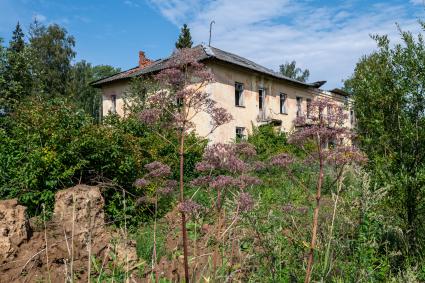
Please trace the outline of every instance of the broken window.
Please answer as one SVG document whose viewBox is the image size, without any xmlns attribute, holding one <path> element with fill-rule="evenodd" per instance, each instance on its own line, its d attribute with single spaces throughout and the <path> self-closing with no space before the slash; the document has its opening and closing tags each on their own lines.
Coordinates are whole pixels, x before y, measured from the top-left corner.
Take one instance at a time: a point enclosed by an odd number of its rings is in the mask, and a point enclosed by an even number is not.
<svg viewBox="0 0 425 283">
<path fill-rule="evenodd" d="M 287 113 L 286 108 L 286 101 L 287 95 L 283 93 L 280 93 L 280 112 L 281 114 L 285 114 Z"/>
<path fill-rule="evenodd" d="M 296 115 L 298 117 L 302 116 L 302 97 L 296 97 L 297 110 Z"/>
<path fill-rule="evenodd" d="M 236 127 L 236 139 L 238 139 L 236 140 L 245 139 L 245 128 L 243 127 Z"/>
<path fill-rule="evenodd" d="M 243 84 L 241 83 L 235 82 L 235 106 L 243 106 Z"/>
</svg>

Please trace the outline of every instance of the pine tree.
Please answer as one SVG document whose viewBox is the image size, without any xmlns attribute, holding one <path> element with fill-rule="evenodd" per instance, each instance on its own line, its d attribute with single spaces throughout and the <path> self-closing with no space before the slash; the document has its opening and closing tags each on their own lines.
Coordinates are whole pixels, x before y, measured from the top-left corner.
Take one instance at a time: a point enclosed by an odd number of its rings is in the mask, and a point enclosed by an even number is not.
<svg viewBox="0 0 425 283">
<path fill-rule="evenodd" d="M 18 21 L 12 36 L 12 38 L 7 49 L 6 54 L 5 75 L 4 73 L 5 83 L 4 87 L 2 90 L 2 97 L 6 100 L 5 104 L 9 107 L 13 107 L 13 104 L 20 100 L 21 98 L 30 94 L 32 82 L 30 71 L 30 63 L 25 41 L 24 40 L 24 34 Z"/>
<path fill-rule="evenodd" d="M 184 24 L 182 28 L 178 39 L 175 45 L 177 49 L 187 48 L 191 48 L 193 44 L 192 39 L 190 32 L 190 30 L 187 26 L 187 24 Z"/>
<path fill-rule="evenodd" d="M 25 45 L 24 38 L 24 34 L 22 30 L 19 22 L 18 21 L 15 29 L 13 32 L 12 39 L 9 44 L 9 48 L 7 48 L 11 51 L 18 52 L 22 52 L 24 49 Z"/>
</svg>

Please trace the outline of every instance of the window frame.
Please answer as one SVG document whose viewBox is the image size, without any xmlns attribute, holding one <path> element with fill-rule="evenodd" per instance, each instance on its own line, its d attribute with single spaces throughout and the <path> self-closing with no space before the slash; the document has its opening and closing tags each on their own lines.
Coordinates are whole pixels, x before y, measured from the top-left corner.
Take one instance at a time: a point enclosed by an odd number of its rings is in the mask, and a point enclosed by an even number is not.
<svg viewBox="0 0 425 283">
<path fill-rule="evenodd" d="M 236 126 L 235 131 L 235 139 L 238 140 L 242 140 L 246 139 L 245 128 L 245 127 Z M 238 130 L 242 131 L 240 132 L 242 133 L 238 133 Z"/>
<path fill-rule="evenodd" d="M 258 102 L 258 107 L 259 111 L 264 111 L 265 107 L 265 101 L 266 93 L 266 89 L 264 87 L 260 87 L 258 90 L 259 99 Z M 261 96 L 260 94 L 261 91 Z"/>
<path fill-rule="evenodd" d="M 113 113 L 117 113 L 117 96 L 116 94 L 112 94 L 111 97 L 112 108 L 111 112 Z"/>
<path fill-rule="evenodd" d="M 311 118 L 311 107 L 312 99 L 310 98 L 306 98 L 306 114 L 307 118 Z"/>
<path fill-rule="evenodd" d="M 282 93 L 279 93 L 280 104 L 279 111 L 280 109 L 280 114 L 287 114 L 287 110 L 286 106 L 287 98 L 288 97 L 286 93 L 280 92 Z"/>
<path fill-rule="evenodd" d="M 235 90 L 235 106 L 238 107 L 244 107 L 244 84 L 239 82 L 235 82 L 235 86 L 234 84 Z"/>
<path fill-rule="evenodd" d="M 302 115 L 302 107 L 303 97 L 297 96 L 296 99 L 297 110 L 296 111 L 296 117 L 301 117 Z"/>
</svg>

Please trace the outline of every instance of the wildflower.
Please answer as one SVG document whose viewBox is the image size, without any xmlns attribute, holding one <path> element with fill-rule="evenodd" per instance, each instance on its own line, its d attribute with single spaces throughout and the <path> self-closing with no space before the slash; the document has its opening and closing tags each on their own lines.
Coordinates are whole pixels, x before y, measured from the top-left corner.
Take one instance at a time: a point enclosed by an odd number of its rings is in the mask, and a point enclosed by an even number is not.
<svg viewBox="0 0 425 283">
<path fill-rule="evenodd" d="M 134 184 L 135 186 L 139 188 L 146 187 L 149 183 L 149 181 L 143 178 L 139 178 L 141 179 L 137 179 Z"/>
<path fill-rule="evenodd" d="M 252 197 L 249 193 L 243 192 L 239 194 L 239 198 L 238 201 L 239 207 L 242 212 L 246 212 L 252 210 L 254 206 L 254 202 Z"/>
</svg>

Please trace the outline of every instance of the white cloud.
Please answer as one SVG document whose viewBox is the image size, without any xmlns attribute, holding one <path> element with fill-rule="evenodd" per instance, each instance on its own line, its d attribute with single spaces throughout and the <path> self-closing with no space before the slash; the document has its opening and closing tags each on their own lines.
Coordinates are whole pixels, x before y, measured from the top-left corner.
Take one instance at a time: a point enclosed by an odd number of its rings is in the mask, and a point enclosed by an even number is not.
<svg viewBox="0 0 425 283">
<path fill-rule="evenodd" d="M 184 23 L 189 25 L 195 42 L 207 42 L 209 34 L 209 22 L 214 20 L 212 36 L 212 45 L 248 58 L 277 71 L 279 64 L 295 59 L 300 67 L 310 69 L 311 75 L 310 80 L 329 80 L 325 87 L 332 88 L 341 86 L 341 81 L 349 76 L 353 71 L 355 64 L 362 55 L 370 53 L 376 46 L 375 42 L 370 38 L 369 34 L 389 34 L 390 38 L 397 39 L 399 34 L 394 23 L 398 22 L 404 30 L 419 31 L 419 24 L 405 5 L 375 4 L 361 10 L 346 1 L 341 1 L 340 6 L 329 6 L 315 7 L 308 1 L 282 0 L 268 0 L 266 5 L 264 1 L 248 0 L 206 0 L 202 1 L 190 0 L 150 0 L 150 3 L 160 11 L 164 17 L 179 27 Z M 423 0 L 410 0 L 416 2 Z"/>
<path fill-rule="evenodd" d="M 424 5 L 425 7 L 425 1 L 423 0 L 410 0 L 410 3 L 414 5 Z"/>
<path fill-rule="evenodd" d="M 40 22 L 45 22 L 47 18 L 47 17 L 41 14 L 37 13 L 35 13 L 32 18 L 32 19 L 37 21 Z"/>
<path fill-rule="evenodd" d="M 132 7 L 139 7 L 139 4 L 133 1 L 127 0 L 125 0 L 124 3 L 124 4 L 129 6 Z"/>
</svg>

